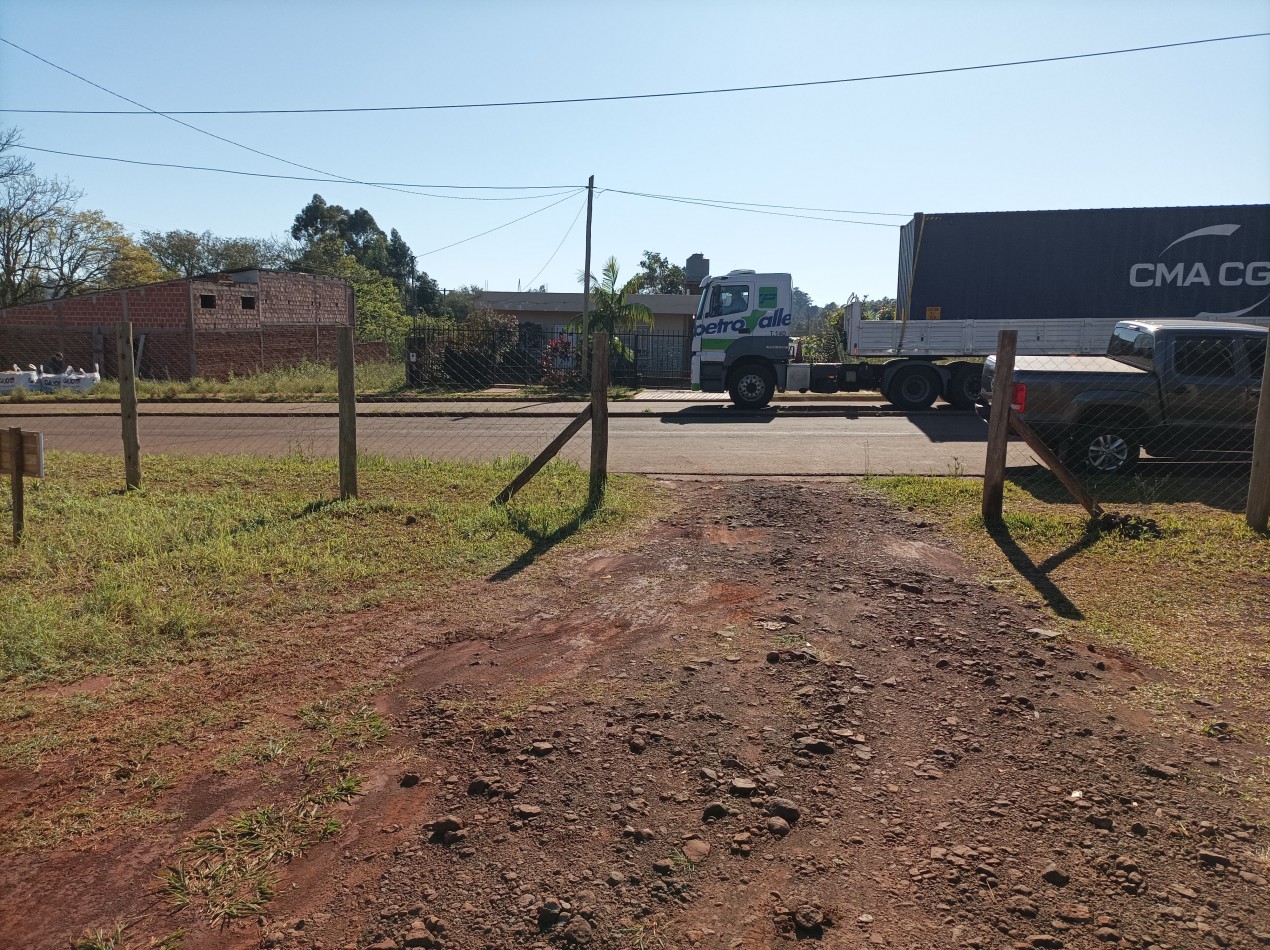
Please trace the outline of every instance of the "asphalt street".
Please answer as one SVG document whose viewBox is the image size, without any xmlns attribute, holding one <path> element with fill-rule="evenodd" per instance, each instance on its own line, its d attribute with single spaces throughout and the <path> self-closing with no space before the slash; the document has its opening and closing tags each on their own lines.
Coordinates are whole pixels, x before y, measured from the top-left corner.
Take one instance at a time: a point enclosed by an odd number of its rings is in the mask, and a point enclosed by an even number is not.
<svg viewBox="0 0 1270 950">
<path fill-rule="evenodd" d="M 924 413 L 897 414 L 871 406 L 828 406 L 747 414 L 725 406 L 662 404 L 647 412 L 630 404 L 615 404 L 610 426 L 610 469 L 634 473 L 748 475 L 779 474 L 982 474 L 987 426 L 974 415 L 944 407 Z M 284 455 L 297 452 L 320 457 L 335 456 L 338 421 L 330 406 L 255 405 L 143 406 L 138 424 L 143 453 Z M 470 408 L 420 409 L 394 411 L 368 406 L 358 420 L 359 451 L 388 458 L 479 459 L 536 454 L 563 428 L 562 412 L 475 412 Z M 0 425 L 44 431 L 48 449 L 120 455 L 120 420 L 107 405 L 28 407 L 11 404 L 0 410 Z M 561 455 L 585 464 L 589 454 L 589 427 L 585 427 Z M 1031 464 L 1032 456 L 1023 444 L 1011 443 L 1010 464 Z"/>
</svg>

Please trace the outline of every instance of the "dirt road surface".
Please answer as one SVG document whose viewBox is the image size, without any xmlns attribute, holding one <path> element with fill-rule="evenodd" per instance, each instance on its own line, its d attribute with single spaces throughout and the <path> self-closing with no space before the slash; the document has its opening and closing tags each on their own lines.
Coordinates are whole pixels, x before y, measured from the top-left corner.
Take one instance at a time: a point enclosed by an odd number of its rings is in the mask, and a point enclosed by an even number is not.
<svg viewBox="0 0 1270 950">
<path fill-rule="evenodd" d="M 161 857 L 108 839 L 69 859 L 5 861 L 2 944 L 61 947 L 84 926 L 128 919 L 138 942 L 185 927 L 182 947 L 437 948 L 770 948 L 801 941 L 830 948 L 1264 947 L 1270 943 L 1266 803 L 1252 794 L 1251 764 L 1265 747 L 1205 737 L 1197 724 L 1222 712 L 1216 697 L 1181 695 L 1178 717 L 1157 718 L 1134 699 L 1137 686 L 1170 682 L 1165 674 L 1090 648 L 1036 609 L 979 583 L 935 528 L 843 484 L 755 480 L 672 482 L 678 510 L 642 535 L 601 553 L 550 553 L 526 568 L 459 591 L 442 603 L 367 611 L 341 623 L 352 654 L 359 629 L 400 632 L 390 649 L 350 657 L 343 678 L 395 670 L 395 685 L 375 702 L 393 720 L 395 751 L 340 816 L 344 831 L 282 868 L 278 896 L 259 915 L 219 928 L 167 905 L 154 886 Z M 229 788 L 201 826 L 261 803 L 276 789 Z M 180 787 L 171 808 L 201 791 Z"/>
</svg>

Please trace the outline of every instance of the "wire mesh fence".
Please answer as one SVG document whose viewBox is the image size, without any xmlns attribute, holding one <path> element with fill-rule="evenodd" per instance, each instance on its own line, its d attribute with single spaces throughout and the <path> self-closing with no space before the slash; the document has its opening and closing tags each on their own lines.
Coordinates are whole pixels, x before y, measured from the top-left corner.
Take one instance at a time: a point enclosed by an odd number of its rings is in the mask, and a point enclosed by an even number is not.
<svg viewBox="0 0 1270 950">
<path fill-rule="evenodd" d="M 1193 502 L 1242 513 L 1248 504 L 1257 415 L 1264 395 L 1267 332 L 1261 327 L 1199 322 L 1161 321 L 1153 324 L 1121 323 L 1116 328 L 1105 357 L 1017 356 L 1006 392 L 1014 414 L 1059 463 L 1066 466 L 1099 507 L 1136 509 L 1160 504 Z M 992 412 L 997 369 L 995 358 L 985 368 L 982 399 Z M 1035 486 L 1039 494 L 1067 494 L 1052 482 L 1024 479 L 1019 484 Z"/>
<path fill-rule="evenodd" d="M 143 332 L 133 326 L 132 347 L 135 382 L 138 450 L 145 466 L 164 465 L 163 457 L 249 456 L 337 459 L 340 427 L 337 328 L 321 327 L 304 334 L 199 336 L 199 360 L 203 365 L 219 367 L 213 375 L 191 376 L 189 337 Z M 367 400 L 357 405 L 357 453 L 390 461 L 418 460 L 483 462 L 536 455 L 559 434 L 586 402 L 494 401 L 468 399 L 474 380 L 490 376 L 474 362 L 481 349 L 473 343 L 452 366 L 467 366 L 473 375 L 459 375 L 452 399 L 413 400 L 404 389 L 406 370 L 404 342 L 398 349 L 401 359 L 394 362 L 389 342 L 360 339 L 354 347 L 356 389 Z M 44 432 L 49 450 L 119 457 L 125 453 L 117 325 L 94 328 L 99 347 L 93 372 L 72 364 L 63 351 L 49 352 L 46 340 L 25 341 L 8 334 L 0 358 L 19 367 L 0 376 L 0 424 Z M 586 465 L 586 432 L 564 447 L 559 457 Z M 584 381 L 570 391 L 582 397 Z"/>
<path fill-rule="evenodd" d="M 417 392 L 501 394 L 520 391 L 532 394 L 568 394 L 586 391 L 586 356 L 581 333 L 561 327 L 550 328 L 530 323 L 489 327 L 452 326 L 420 329 L 406 341 L 406 389 Z M 691 335 L 685 333 L 647 332 L 617 334 L 612 338 L 609 359 L 611 385 L 626 388 L 686 389 L 690 381 Z"/>
</svg>

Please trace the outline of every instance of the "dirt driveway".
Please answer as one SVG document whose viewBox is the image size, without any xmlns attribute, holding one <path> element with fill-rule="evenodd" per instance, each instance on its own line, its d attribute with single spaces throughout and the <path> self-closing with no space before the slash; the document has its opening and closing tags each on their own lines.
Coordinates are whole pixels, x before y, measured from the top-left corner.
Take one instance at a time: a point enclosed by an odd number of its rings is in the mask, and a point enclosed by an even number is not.
<svg viewBox="0 0 1270 950">
<path fill-rule="evenodd" d="M 275 897 L 260 914 L 219 927 L 168 905 L 153 885 L 163 860 L 134 842 L 109 841 L 87 854 L 7 862 L 1 945 L 63 947 L 87 925 L 126 920 L 130 947 L 182 930 L 179 947 L 764 948 L 804 939 L 829 947 L 1254 947 L 1270 945 L 1270 844 L 1266 808 L 1247 775 L 1263 745 L 1203 734 L 1197 725 L 1222 711 L 1196 695 L 1191 729 L 1155 717 L 1134 700 L 1135 687 L 1164 675 L 1091 648 L 1041 613 L 979 583 L 933 527 L 839 482 L 713 481 L 669 482 L 677 512 L 612 551 L 549 554 L 516 575 L 478 584 L 426 609 L 365 611 L 345 621 L 350 632 L 375 625 L 378 654 L 358 657 L 341 676 L 393 674 L 373 703 L 393 725 L 390 753 L 339 817 L 344 830 L 282 867 Z M 205 824 L 259 802 L 260 789 L 228 788 Z"/>
</svg>

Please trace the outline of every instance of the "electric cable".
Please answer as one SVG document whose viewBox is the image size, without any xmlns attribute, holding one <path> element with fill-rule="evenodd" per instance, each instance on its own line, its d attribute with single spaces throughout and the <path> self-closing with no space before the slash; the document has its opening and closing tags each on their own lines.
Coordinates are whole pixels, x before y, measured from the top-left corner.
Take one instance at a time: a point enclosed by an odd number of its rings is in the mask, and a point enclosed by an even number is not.
<svg viewBox="0 0 1270 950">
<path fill-rule="evenodd" d="M 198 133 L 249 152 L 298 168 L 339 179 L 347 183 L 369 185 L 369 183 L 294 161 L 263 151 L 201 128 L 176 117 L 153 109 L 137 101 L 110 89 L 13 42 L 0 36 L 0 42 L 20 51 L 53 68 L 100 90 L 114 97 L 134 105 L 148 113 L 159 116 Z M 369 186 L 407 194 L 416 194 L 416 192 L 385 185 L 371 185 Z"/>
<path fill-rule="evenodd" d="M 807 215 L 745 207 L 740 207 L 706 201 L 683 198 L 675 198 L 646 193 L 607 188 L 604 191 L 631 196 L 719 209 L 767 215 L 844 224 L 892 228 L 899 228 L 903 226 L 887 222 L 865 221 Z"/>
<path fill-rule="evenodd" d="M 950 74 L 1089 59 L 1267 37 L 1270 32 L 1257 32 L 1108 50 L 969 65 L 831 79 L 663 92 L 544 99 L 388 106 L 273 109 L 153 110 L 134 102 L 142 110 L 91 110 L 0 108 L 0 112 L 85 115 L 134 115 L 155 114 L 170 117 L 178 115 L 281 115 L 392 112 L 494 108 L 612 102 L 740 93 L 815 87 Z M 28 51 L 0 36 L 0 41 L 24 52 Z"/>
<path fill-rule="evenodd" d="M 526 282 L 526 287 L 531 287 L 538 278 L 550 265 L 561 249 L 579 220 L 583 211 L 586 207 L 585 202 L 583 202 L 561 240 L 546 262 L 533 277 Z"/>
<path fill-rule="evenodd" d="M 555 190 L 551 193 L 508 197 L 459 196 L 429 194 L 425 192 L 409 192 L 424 197 L 490 201 L 529 200 L 550 197 L 566 193 L 571 194 L 580 186 L 566 184 L 531 186 L 422 184 L 401 182 L 351 182 L 347 179 L 289 175 L 248 171 L 215 167 L 146 161 L 43 148 L 16 143 L 13 147 L 42 153 L 136 165 L 218 173 L 250 177 L 323 183 L 352 183 L 373 186 L 392 186 L 396 188 L 421 188 L 455 190 L 535 190 L 566 189 L 565 191 Z"/>
<path fill-rule="evenodd" d="M 576 191 L 543 207 L 505 223 L 471 236 L 431 250 L 417 254 L 415 258 L 422 258 L 454 247 L 471 241 L 503 229 L 547 210 L 566 201 L 578 192 Z M 584 191 L 585 187 L 578 190 Z"/>
</svg>

